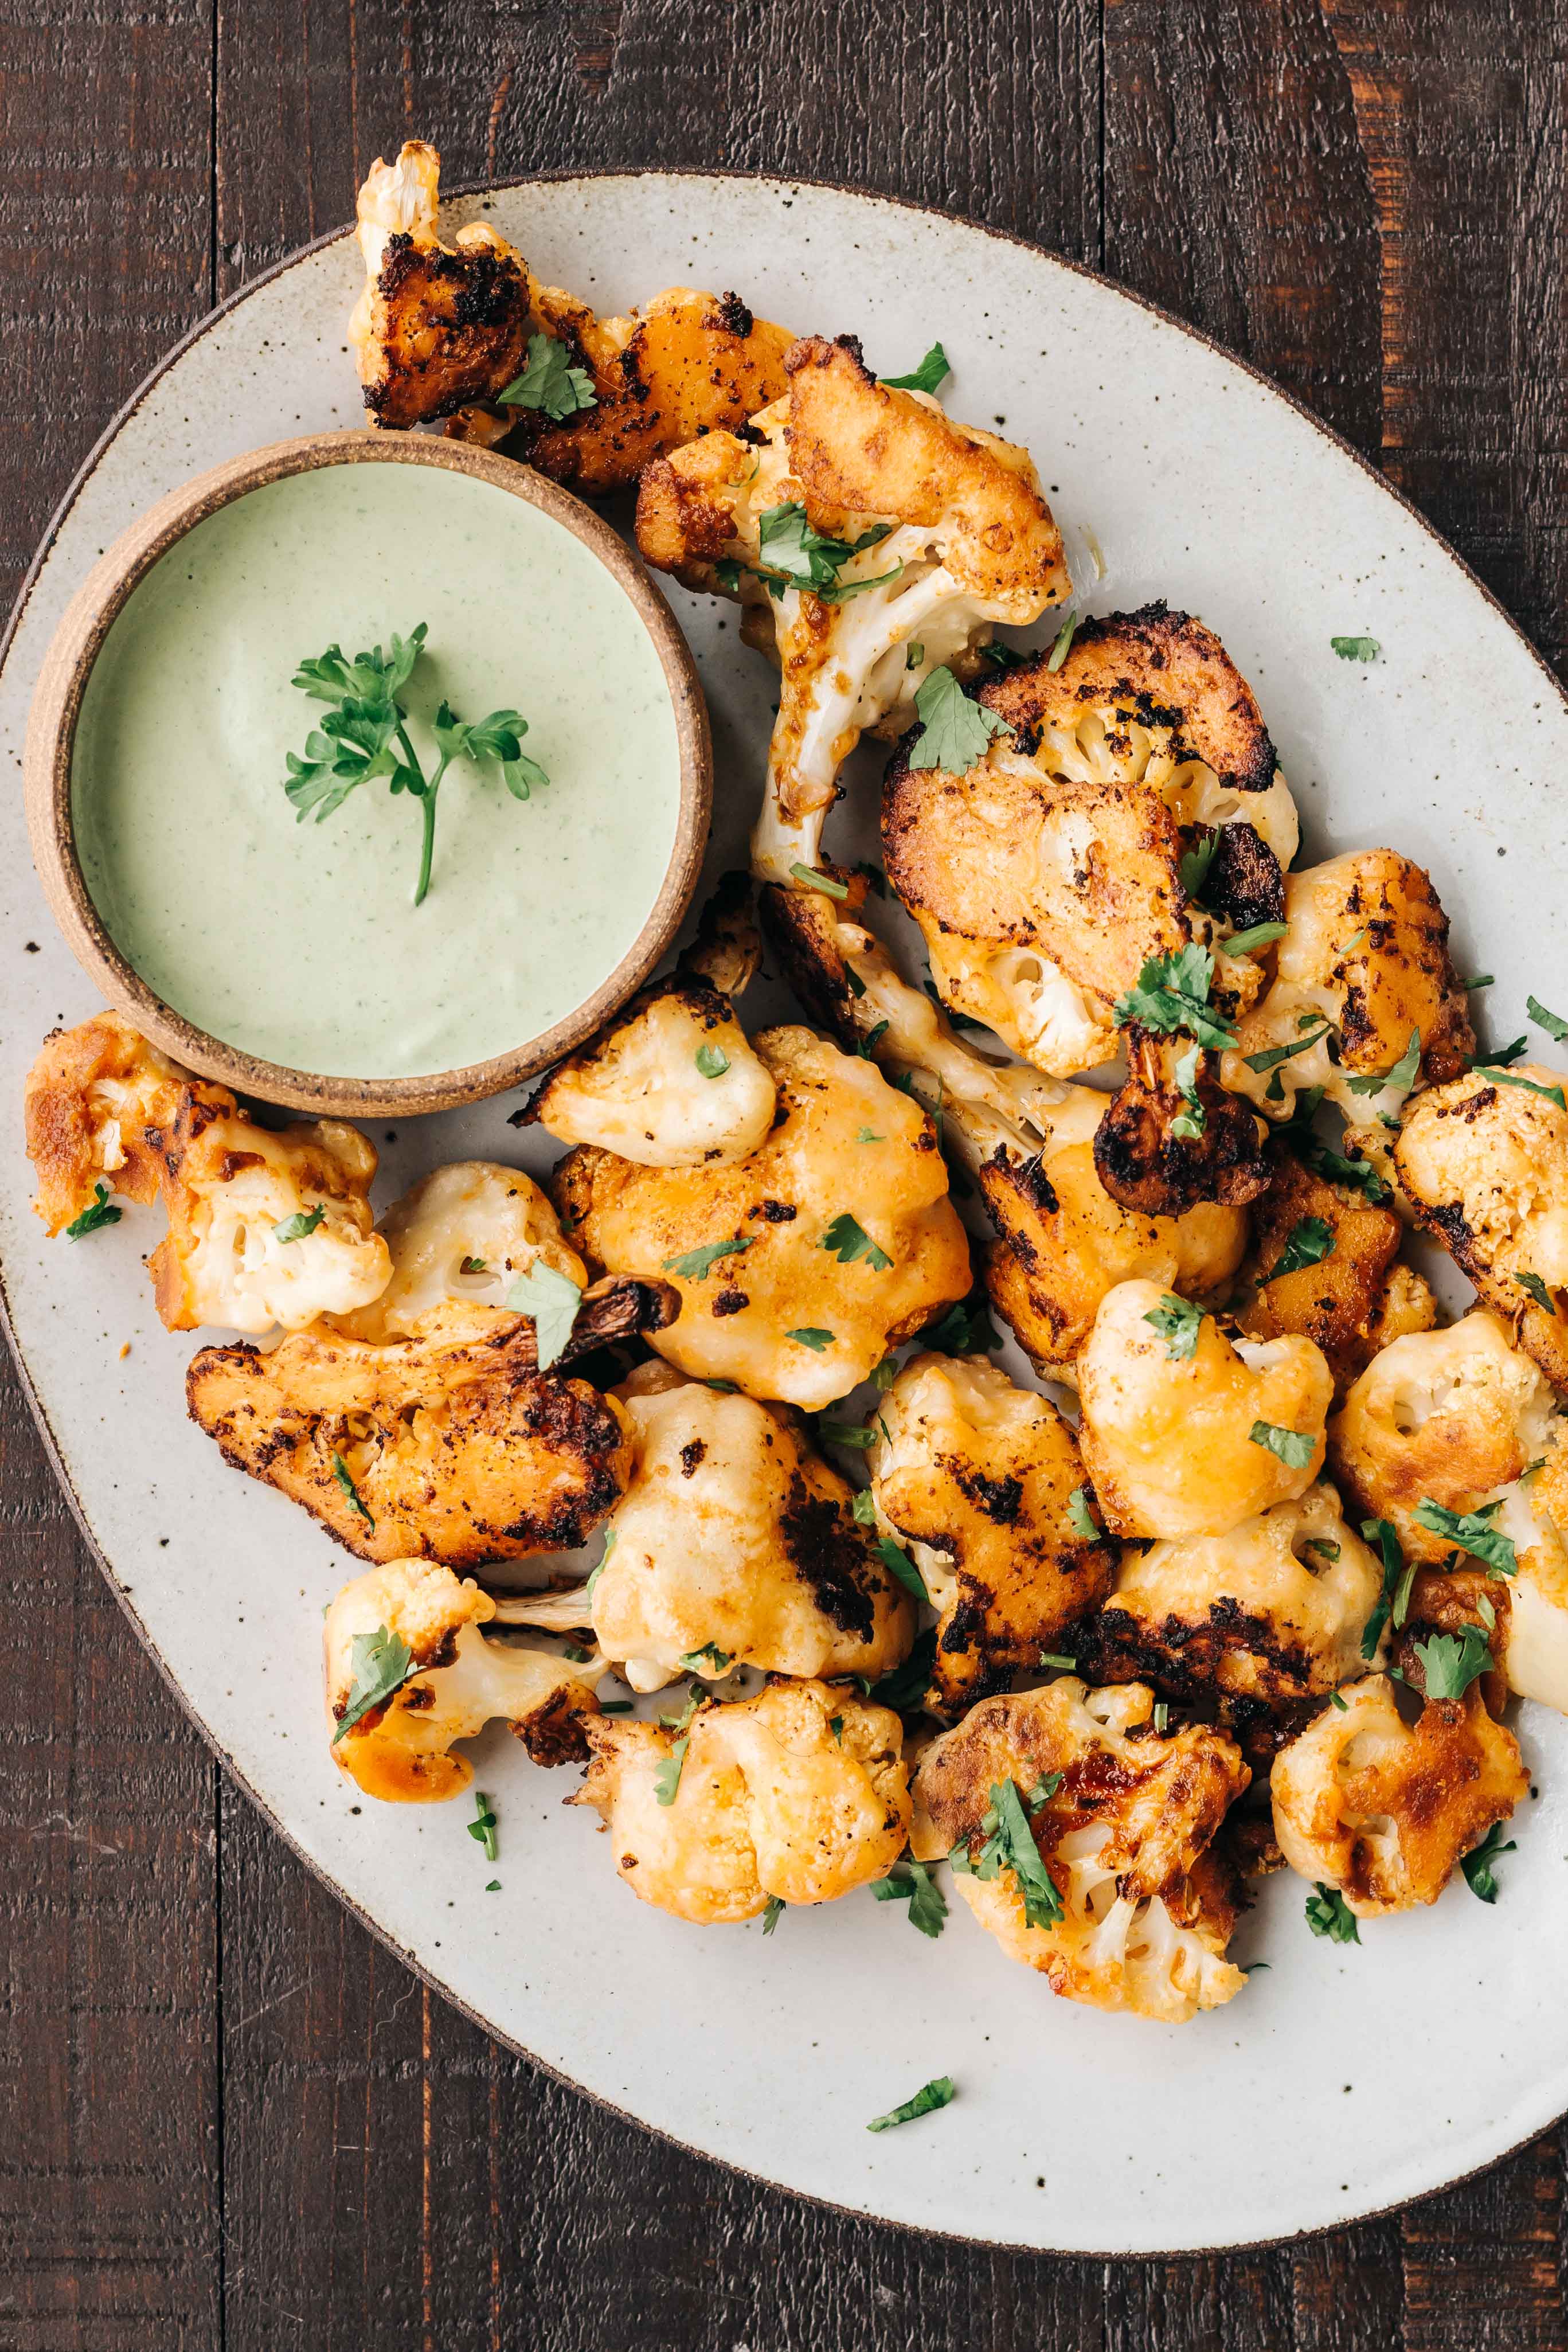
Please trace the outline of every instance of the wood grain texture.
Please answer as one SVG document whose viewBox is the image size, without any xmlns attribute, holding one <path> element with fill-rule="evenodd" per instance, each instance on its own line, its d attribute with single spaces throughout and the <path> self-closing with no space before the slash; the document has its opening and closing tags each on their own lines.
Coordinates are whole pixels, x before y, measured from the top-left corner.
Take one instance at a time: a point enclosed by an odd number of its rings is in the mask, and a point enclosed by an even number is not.
<svg viewBox="0 0 1568 2352">
<path fill-rule="evenodd" d="M 538 168 L 667 163 L 810 173 L 954 206 L 1104 267 L 1233 346 L 1326 415 L 1428 511 L 1561 665 L 1565 577 L 1563 212 L 1566 0 L 1054 0 L 1007 13 L 916 0 L 53 0 L 0 25 L 0 272 L 12 424 L 0 457 L 0 579 L 12 593 L 46 514 L 116 402 L 207 302 L 349 214 L 362 169 L 415 130 L 441 144 L 452 180 Z M 992 2252 L 915 2239 L 799 2202 L 673 2149 L 516 2060 L 442 2004 L 356 1927 L 219 1777 L 85 1559 L 6 1368 L 0 1391 L 0 1571 L 21 1651 L 0 1736 L 5 2139 L 0 2145 L 0 2352 L 163 2352 L 163 2347 L 320 2352 L 1565 2352 L 1563 2134 L 1409 2212 L 1295 2246 L 1233 2257 L 1110 2265 Z M 1194 2152 L 1217 2171 L 1258 2158 L 1247 2147 Z"/>
</svg>

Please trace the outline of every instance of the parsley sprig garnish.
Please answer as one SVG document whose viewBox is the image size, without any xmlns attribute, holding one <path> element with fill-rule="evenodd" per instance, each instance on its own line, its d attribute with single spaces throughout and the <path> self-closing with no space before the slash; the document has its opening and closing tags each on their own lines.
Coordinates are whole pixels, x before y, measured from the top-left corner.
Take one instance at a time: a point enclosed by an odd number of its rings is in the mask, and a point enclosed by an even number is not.
<svg viewBox="0 0 1568 2352">
<path fill-rule="evenodd" d="M 1137 984 L 1115 1003 L 1113 1018 L 1117 1027 L 1134 1023 L 1145 1028 L 1166 1034 L 1184 1033 L 1197 1039 L 1199 1045 L 1214 1049 L 1233 1047 L 1238 1042 L 1234 1032 L 1209 1005 L 1209 991 L 1214 971 L 1214 958 L 1207 949 L 1190 942 L 1176 952 L 1149 959 L 1142 966 Z"/>
<path fill-rule="evenodd" d="M 597 404 L 591 374 L 587 370 L 570 365 L 567 347 L 559 341 L 541 332 L 529 337 L 524 370 L 497 395 L 497 404 L 541 413 L 556 423 Z"/>
<path fill-rule="evenodd" d="M 1012 732 L 1011 724 L 967 694 L 950 667 L 934 668 L 916 690 L 915 708 L 920 726 L 907 757 L 911 769 L 937 769 L 962 775 L 983 759 L 993 738 Z"/>
<path fill-rule="evenodd" d="M 997 1877 L 1004 1868 L 1010 1870 L 1016 1881 L 1029 1927 L 1049 1929 L 1065 1916 L 1061 1895 L 1042 1858 L 1016 1783 L 1010 1777 L 989 1787 L 989 1804 L 978 1825 L 986 1839 L 978 1858 L 971 1858 L 967 1839 L 958 1841 L 948 1857 L 956 1870 L 987 1880 Z M 1040 1780 L 1029 1795 L 1030 1811 L 1037 1813 L 1061 1785 L 1061 1775 L 1058 1772 Z"/>
<path fill-rule="evenodd" d="M 907 1901 L 910 1925 L 933 1940 L 942 1933 L 948 1911 L 947 1903 L 930 1868 L 908 1856 L 894 1864 L 887 1877 L 873 1882 L 872 1894 L 878 1902 Z"/>
<path fill-rule="evenodd" d="M 1477 1626 L 1465 1626 L 1461 1636 L 1437 1633 L 1425 1642 L 1416 1641 L 1411 1645 L 1422 1666 L 1426 1696 L 1428 1700 L 1456 1700 L 1463 1696 L 1471 1683 L 1491 1668 L 1493 1662 L 1486 1631 Z"/>
<path fill-rule="evenodd" d="M 892 523 L 873 524 L 853 541 L 840 541 L 817 531 L 810 522 L 804 504 L 789 500 L 765 510 L 758 518 L 758 562 L 756 565 L 724 558 L 715 564 L 716 576 L 729 593 L 737 593 L 743 571 L 758 580 L 777 602 L 786 592 L 809 593 L 826 604 L 840 604 L 869 589 L 887 583 L 899 577 L 904 567 L 900 561 L 888 572 L 873 578 L 846 581 L 840 577 L 843 568 L 856 556 L 884 540 L 894 527 Z"/>
<path fill-rule="evenodd" d="M 330 707 L 307 740 L 303 756 L 287 753 L 285 790 L 300 823 L 312 814 L 319 824 L 334 813 L 358 786 L 384 777 L 393 796 L 407 792 L 421 810 L 421 856 L 413 904 L 421 905 L 430 887 L 437 793 L 450 764 L 461 757 L 480 767 L 494 762 L 512 797 L 526 802 L 533 787 L 549 782 L 546 772 L 520 748 L 528 725 L 514 709 L 499 709 L 467 725 L 443 701 L 433 722 L 438 757 L 429 775 L 407 732 L 407 709 L 399 698 L 424 649 L 428 625 L 421 622 L 406 639 L 393 634 L 388 654 L 379 645 L 349 659 L 335 643 L 320 656 L 301 660 L 291 683 L 308 696 Z"/>
</svg>

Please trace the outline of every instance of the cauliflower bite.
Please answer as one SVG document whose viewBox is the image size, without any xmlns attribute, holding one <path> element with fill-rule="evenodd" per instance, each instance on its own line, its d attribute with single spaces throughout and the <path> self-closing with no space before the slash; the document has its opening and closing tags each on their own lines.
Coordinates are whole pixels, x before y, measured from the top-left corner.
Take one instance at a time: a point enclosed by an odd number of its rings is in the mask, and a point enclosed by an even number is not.
<svg viewBox="0 0 1568 2352">
<path fill-rule="evenodd" d="M 1365 1143 L 1386 1138 L 1380 1118 L 1397 1114 L 1412 1087 L 1453 1078 L 1475 1052 L 1467 1001 L 1448 955 L 1448 920 L 1426 872 L 1390 849 L 1354 852 L 1286 877 L 1284 919 L 1289 928 L 1277 948 L 1276 978 L 1266 997 L 1238 1023 L 1238 1043 L 1222 1059 L 1222 1082 L 1274 1118 L 1283 1118 L 1301 1090 L 1321 1086 Z M 1419 1040 L 1418 1064 L 1407 1076 L 1405 1066 L 1413 1035 Z M 1352 1087 L 1372 1076 L 1385 1078 L 1381 1089 Z"/>
<path fill-rule="evenodd" d="M 1328 1360 L 1340 1395 L 1381 1349 L 1404 1334 L 1430 1330 L 1436 1319 L 1436 1301 L 1423 1276 L 1396 1260 L 1404 1230 L 1396 1212 L 1369 1202 L 1364 1192 L 1313 1173 L 1293 1153 L 1277 1147 L 1269 1191 L 1254 1207 L 1252 1249 L 1242 1273 L 1242 1290 L 1252 1294 L 1236 1316 L 1243 1333 L 1263 1340 L 1292 1332 L 1310 1338 Z"/>
<path fill-rule="evenodd" d="M 218 1443 L 226 1461 L 301 1503 L 347 1550 L 375 1562 L 428 1558 L 456 1568 L 574 1547 L 583 1542 L 624 1489 L 632 1457 L 629 1426 L 620 1408 L 584 1381 L 538 1371 L 533 1323 L 517 1316 L 498 1317 L 480 1334 L 461 1310 L 446 1329 L 439 1314 L 426 1318 L 420 1338 L 378 1346 L 326 1330 L 293 1334 L 267 1354 L 246 1345 L 203 1348 L 192 1360 L 186 1383 L 189 1414 Z M 598 1336 L 585 1304 L 572 1344 L 586 1347 Z"/>
<path fill-rule="evenodd" d="M 1289 1864 L 1306 1878 L 1336 1888 L 1357 1916 L 1373 1917 L 1437 1901 L 1457 1862 L 1524 1798 L 1530 1784 L 1513 1736 L 1490 1717 L 1473 1685 L 1462 1700 L 1427 1701 L 1414 1726 L 1402 1720 L 1386 1677 L 1373 1675 L 1345 1691 L 1343 1708 L 1326 1708 L 1274 1761 L 1270 1781 L 1276 1839 Z"/>
<path fill-rule="evenodd" d="M 1248 1786 L 1251 1775 L 1235 1745 L 1224 1733 L 1196 1724 L 1162 1736 L 1152 1730 L 1153 1694 L 1136 1684 L 1098 1692 L 1066 1675 L 1043 1689 L 986 1699 L 926 1749 L 916 1775 L 915 1853 L 928 1861 L 954 1850 L 957 1889 L 1009 1956 L 1043 1972 L 1057 1994 L 1086 2004 L 1176 2023 L 1229 2000 L 1245 1983 L 1245 1974 L 1223 1957 L 1238 1908 L 1231 1874 L 1209 1850 L 1228 1808 Z M 1048 1887 L 1020 1882 L 1016 1844 L 998 1824 L 991 1791 L 1010 1781 L 1034 1845 Z"/>
<path fill-rule="evenodd" d="M 507 1295 L 515 1282 L 541 1263 L 582 1290 L 589 1280 L 581 1259 L 563 1241 L 553 1207 L 526 1172 L 496 1163 L 464 1160 L 435 1169 L 383 1213 L 377 1228 L 391 1255 L 392 1275 L 386 1287 L 368 1307 L 327 1319 L 347 1336 L 376 1344 L 419 1335 L 427 1318 L 439 1310 L 444 1329 L 454 1329 L 458 1307 L 467 1309 L 476 1336 L 497 1313 L 507 1313 Z"/>
<path fill-rule="evenodd" d="M 946 1171 L 928 1119 L 917 1105 L 887 1085 L 873 1063 L 844 1055 L 804 1027 L 779 1027 L 758 1034 L 753 1047 L 779 1087 L 779 1120 L 761 1148 L 744 1162 L 694 1170 L 647 1169 L 585 1145 L 573 1150 L 555 1171 L 552 1190 L 567 1230 L 591 1264 L 622 1273 L 665 1274 L 680 1292 L 680 1321 L 651 1338 L 656 1351 L 691 1375 L 733 1381 L 748 1394 L 821 1410 L 865 1380 L 890 1348 L 913 1336 L 972 1286 L 967 1236 L 947 1195 Z"/>
<path fill-rule="evenodd" d="M 1112 1060 L 1121 1047 L 1112 1009 L 1151 959 L 1176 953 L 1191 940 L 1213 945 L 1238 924 L 1189 906 L 1180 867 L 1185 846 L 1224 835 L 1251 805 L 1281 795 L 1290 818 L 1281 844 L 1295 850 L 1294 814 L 1253 698 L 1215 637 L 1196 620 L 1157 605 L 1081 625 L 1063 661 L 1042 652 L 982 685 L 977 699 L 1007 727 L 963 775 L 894 757 L 884 784 L 883 838 L 887 877 L 922 929 L 942 1000 L 993 1029 L 1019 1054 L 1051 1075 L 1066 1076 Z M 1210 859 L 1215 890 L 1250 922 L 1278 919 L 1282 899 L 1280 862 L 1253 826 L 1246 851 Z M 1249 1004 L 1264 983 L 1260 963 L 1219 953 L 1215 979 L 1224 1003 Z"/>
<path fill-rule="evenodd" d="M 674 287 L 629 317 L 601 320 L 576 297 L 532 279 L 521 255 L 486 223 L 470 224 L 444 247 L 437 235 L 440 154 L 425 142 L 410 142 L 392 165 L 378 158 L 359 194 L 357 219 L 368 280 L 349 324 L 370 424 L 402 428 L 446 416 L 453 436 L 490 446 L 510 434 L 520 457 L 591 497 L 632 485 L 651 457 L 716 427 L 735 425 L 782 391 L 789 331 L 754 319 L 738 298 Z M 563 346 L 568 364 L 592 380 L 587 404 L 557 419 L 547 406 L 495 405 L 529 363 L 529 342 L 540 334 Z"/>
<path fill-rule="evenodd" d="M 1171 1699 L 1189 1704 L 1218 1701 L 1221 1717 L 1239 1735 L 1272 1745 L 1280 1725 L 1298 1728 L 1301 1706 L 1367 1671 L 1360 1644 L 1381 1593 L 1382 1562 L 1344 1521 L 1333 1488 L 1318 1483 L 1297 1500 L 1282 1502 L 1219 1536 L 1192 1536 L 1125 1551 L 1114 1592 L 1079 1642 L 1079 1664 L 1098 1682 L 1143 1680 Z"/>
<path fill-rule="evenodd" d="M 946 417 L 933 397 L 882 384 L 866 370 L 857 341 L 810 337 L 794 344 L 786 360 L 788 395 L 754 417 L 744 436 L 715 433 L 649 467 L 640 493 L 636 535 L 645 559 L 696 591 L 737 596 L 748 641 L 777 655 L 782 674 L 762 815 L 753 839 L 754 870 L 786 886 L 796 865 L 817 866 L 823 822 L 838 793 L 838 773 L 864 730 L 908 724 L 920 685 L 938 667 L 966 665 L 998 621 L 1027 625 L 1070 593 L 1071 583 L 1059 532 L 1026 451 Z"/>
<path fill-rule="evenodd" d="M 1568 1115 L 1559 1105 L 1568 1095 L 1568 1077 L 1542 1065 L 1521 1062 L 1501 1081 L 1479 1068 L 1425 1093 L 1408 1108 L 1394 1153 L 1397 1178 L 1421 1224 L 1447 1249 L 1486 1302 L 1509 1324 L 1559 1391 L 1568 1395 L 1568 1327 L 1563 1296 L 1568 1286 Z"/>
<path fill-rule="evenodd" d="M 98 1184 L 143 1205 L 161 1198 L 169 1218 L 169 1234 L 148 1257 L 159 1316 L 171 1330 L 214 1324 L 246 1332 L 301 1328 L 324 1314 L 350 1312 L 381 1294 L 392 1270 L 386 1243 L 372 1231 L 368 1194 L 378 1161 L 374 1148 L 358 1129 L 339 1120 L 295 1122 L 277 1132 L 256 1125 L 226 1088 L 204 1081 L 166 1058 L 118 1013 L 107 1013 L 47 1038 L 28 1076 L 26 1091 L 26 1150 L 40 1177 L 36 1209 L 52 1234 L 92 1204 Z"/>
<path fill-rule="evenodd" d="M 807 1447 L 792 1412 L 720 1391 L 657 1363 L 640 1368 L 620 1393 L 632 1428 L 634 1459 L 627 1490 L 610 1516 L 605 1553 L 591 1591 L 518 1596 L 501 1604 L 505 1622 L 545 1625 L 562 1632 L 591 1625 L 600 1649 L 638 1692 L 656 1690 L 688 1671 L 713 1680 L 737 1664 L 799 1677 L 884 1675 L 909 1654 L 915 1624 L 913 1601 L 883 1564 L 872 1532 L 855 1523 L 848 1484 Z"/>
<path fill-rule="evenodd" d="M 1146 1280 L 1119 1284 L 1103 1302 L 1076 1368 L 1082 1411 L 1079 1442 L 1107 1526 L 1122 1537 L 1222 1535 L 1279 1503 L 1302 1496 L 1324 1462 L 1324 1423 L 1332 1400 L 1332 1374 L 1315 1345 L 1298 1336 L 1232 1345 L 1214 1322 Z"/>
<path fill-rule="evenodd" d="M 1497 1620 L 1492 1645 L 1511 1689 L 1568 1712 L 1568 1559 L 1558 1528 L 1568 1524 L 1568 1461 L 1553 1392 L 1532 1359 L 1510 1344 L 1507 1329 L 1490 1311 L 1477 1308 L 1452 1328 L 1403 1338 L 1384 1349 L 1353 1387 L 1329 1433 L 1334 1468 L 1364 1513 L 1393 1524 L 1406 1559 L 1433 1570 L 1462 1559 L 1464 1574 L 1438 1577 L 1418 1573 L 1410 1597 L 1408 1622 L 1448 1630 L 1447 1599 L 1458 1596 L 1473 1623 L 1482 1596 Z M 1452 1535 L 1426 1527 L 1414 1515 L 1423 1503 L 1462 1517 L 1474 1514 L 1514 1547 L 1515 1572 L 1476 1582 Z"/>
<path fill-rule="evenodd" d="M 563 1143 L 592 1145 L 636 1164 L 659 1168 L 696 1167 L 747 1160 L 763 1143 L 771 1127 L 778 1099 L 774 1081 L 744 1034 L 728 997 L 695 981 L 676 977 L 642 993 L 589 1043 L 553 1071 L 529 1106 L 529 1114 Z"/>
<path fill-rule="evenodd" d="M 530 289 L 523 257 L 490 226 L 477 222 L 459 231 L 452 247 L 442 245 L 437 233 L 440 158 L 436 150 L 423 142 L 407 142 L 392 164 L 378 157 L 359 193 L 356 215 L 367 280 L 348 326 L 370 425 L 402 429 L 498 394 L 522 368 L 528 333 Z"/>
<path fill-rule="evenodd" d="M 806 1905 L 830 1901 L 885 1875 L 904 1847 L 911 1812 L 899 1717 L 813 1681 L 779 1682 L 740 1704 L 700 1703 L 680 1728 L 594 1717 L 584 1723 L 591 1760 L 582 1790 L 570 1801 L 596 1809 L 612 1833 L 618 1873 L 642 1899 L 697 1925 L 726 1924 L 758 1916 L 770 1900 Z"/>
<path fill-rule="evenodd" d="M 939 1616 L 928 1706 L 949 1715 L 1039 1666 L 1043 1653 L 1060 1650 L 1066 1630 L 1103 1601 L 1114 1575 L 1114 1549 L 1103 1538 L 1088 1540 L 1073 1528 L 1070 1503 L 1085 1483 L 1071 1430 L 1047 1399 L 1018 1388 L 988 1360 L 921 1353 L 905 1365 L 877 1409 L 878 1438 L 866 1455 L 879 1526 L 912 1551 Z"/>
<path fill-rule="evenodd" d="M 1266 1192 L 1270 1175 L 1264 1123 L 1246 1102 L 1226 1092 L 1218 1080 L 1217 1055 L 1188 1045 L 1184 1036 L 1155 1034 L 1134 1022 L 1124 1030 L 1129 1075 L 1108 1108 L 1094 1138 L 1095 1166 L 1104 1189 L 1123 1206 L 1140 1214 L 1178 1216 L 1204 1201 L 1242 1207 Z M 1195 951 L 1207 961 L 1207 949 Z"/>
<path fill-rule="evenodd" d="M 503 1641 L 488 1641 L 480 1628 L 495 1615 L 495 1602 L 472 1581 L 423 1560 L 392 1559 L 345 1585 L 328 1610 L 323 1630 L 326 1702 L 333 1759 L 366 1795 L 391 1801 L 438 1802 L 460 1794 L 474 1779 L 469 1759 L 450 1752 L 454 1742 L 476 1735 L 493 1718 L 505 1718 L 537 1763 L 556 1765 L 585 1755 L 581 1719 L 598 1710 L 593 1692 L 562 1658 Z M 365 1689 L 390 1682 L 406 1652 L 408 1678 L 392 1684 L 390 1696 L 344 1723 Z"/>
</svg>

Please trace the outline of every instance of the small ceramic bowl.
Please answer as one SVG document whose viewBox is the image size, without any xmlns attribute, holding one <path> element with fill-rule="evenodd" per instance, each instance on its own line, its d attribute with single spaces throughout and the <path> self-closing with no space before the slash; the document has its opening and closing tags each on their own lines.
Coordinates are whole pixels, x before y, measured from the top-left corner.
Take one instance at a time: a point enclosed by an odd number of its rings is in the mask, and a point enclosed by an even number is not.
<svg viewBox="0 0 1568 2352">
<path fill-rule="evenodd" d="M 68 606 L 44 663 L 31 712 L 24 761 L 26 810 L 34 856 L 50 908 L 75 955 L 106 998 L 173 1059 L 239 1092 L 306 1111 L 357 1117 L 436 1112 L 512 1087 L 581 1045 L 646 979 L 673 940 L 695 890 L 708 829 L 712 784 L 711 740 L 704 698 L 692 656 L 666 603 L 626 544 L 601 517 L 545 477 L 489 451 L 428 436 L 348 430 L 285 441 L 214 468 L 159 502 L 105 553 Z M 486 482 L 542 511 L 576 538 L 613 577 L 648 634 L 667 685 L 678 751 L 678 803 L 667 870 L 642 929 L 609 976 L 566 1017 L 489 1060 L 427 1075 L 385 1078 L 320 1075 L 267 1061 L 206 1033 L 159 998 L 120 953 L 92 901 L 78 856 L 72 818 L 72 763 L 76 731 L 89 673 L 117 617 L 141 580 L 183 535 L 235 499 L 282 478 L 326 467 L 390 463 L 445 468 Z"/>
</svg>

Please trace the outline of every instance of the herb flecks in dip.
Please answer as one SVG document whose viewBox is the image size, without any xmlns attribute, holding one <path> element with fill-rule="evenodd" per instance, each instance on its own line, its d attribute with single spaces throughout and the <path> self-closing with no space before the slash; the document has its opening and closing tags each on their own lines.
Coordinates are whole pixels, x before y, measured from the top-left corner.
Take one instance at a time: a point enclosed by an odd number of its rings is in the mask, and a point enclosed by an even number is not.
<svg viewBox="0 0 1568 2352">
<path fill-rule="evenodd" d="M 679 807 L 679 758 L 674 714 L 658 656 L 630 599 L 587 549 L 543 512 L 490 485 L 423 466 L 383 463 L 327 467 L 251 491 L 190 531 L 140 583 L 114 624 L 89 677 L 75 740 L 72 815 L 86 886 L 117 947 L 159 996 L 203 1029 L 260 1057 L 329 1076 L 423 1076 L 501 1055 L 568 1014 L 612 973 L 646 921 L 666 872 Z M 302 703 L 290 680 L 306 649 L 386 644 L 413 611 L 428 624 L 427 649 L 398 695 L 427 773 L 440 764 L 437 715 L 514 706 L 528 715 L 528 750 L 551 781 L 521 810 L 494 765 L 469 771 L 443 812 L 429 897 L 414 908 L 408 802 L 385 791 L 356 792 L 327 824 L 299 824 L 280 783 L 300 745 Z"/>
</svg>

